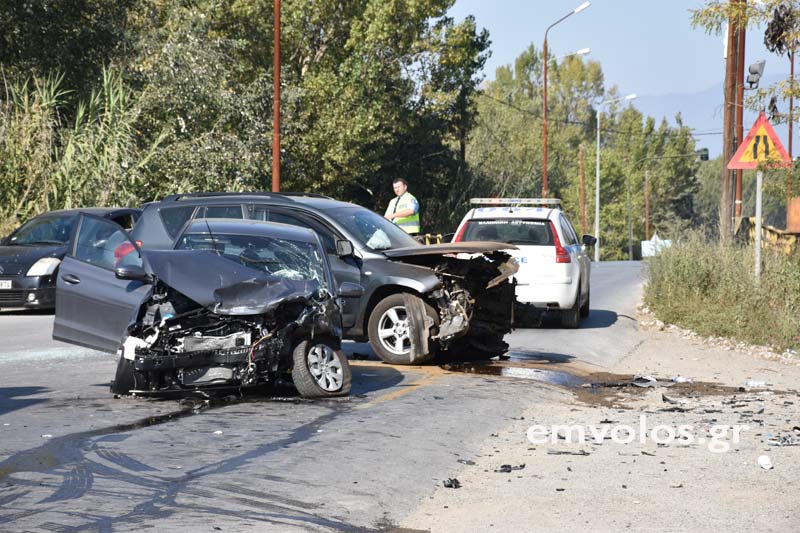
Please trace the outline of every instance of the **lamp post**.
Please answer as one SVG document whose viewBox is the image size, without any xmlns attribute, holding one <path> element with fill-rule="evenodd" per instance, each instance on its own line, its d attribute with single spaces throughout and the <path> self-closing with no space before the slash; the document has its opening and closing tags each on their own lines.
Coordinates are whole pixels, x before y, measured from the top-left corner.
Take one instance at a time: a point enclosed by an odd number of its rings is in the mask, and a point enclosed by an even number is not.
<svg viewBox="0 0 800 533">
<path fill-rule="evenodd" d="M 543 50 L 543 61 L 544 65 L 543 72 L 543 165 L 543 172 L 542 195 L 546 199 L 548 195 L 547 186 L 547 128 L 548 124 L 547 115 L 547 66 L 548 62 L 547 41 L 547 36 L 550 29 L 574 14 L 578 13 L 591 5 L 591 2 L 585 1 L 572 11 L 562 17 L 548 27 L 545 32 Z"/>
<path fill-rule="evenodd" d="M 588 48 L 583 48 L 563 55 L 559 57 L 556 59 L 557 61 L 562 60 L 568 57 L 575 56 L 575 55 L 580 56 L 589 54 L 591 51 L 591 49 L 587 47 Z"/>
<path fill-rule="evenodd" d="M 596 167 L 595 223 L 594 232 L 597 239 L 595 246 L 594 261 L 599 262 L 600 260 L 600 171 L 600 152 L 601 148 L 600 139 L 601 114 L 600 110 L 603 106 L 623 100 L 632 101 L 638 96 L 634 93 L 626 96 L 602 102 L 598 106 L 598 111 L 596 117 L 597 126 Z"/>
</svg>

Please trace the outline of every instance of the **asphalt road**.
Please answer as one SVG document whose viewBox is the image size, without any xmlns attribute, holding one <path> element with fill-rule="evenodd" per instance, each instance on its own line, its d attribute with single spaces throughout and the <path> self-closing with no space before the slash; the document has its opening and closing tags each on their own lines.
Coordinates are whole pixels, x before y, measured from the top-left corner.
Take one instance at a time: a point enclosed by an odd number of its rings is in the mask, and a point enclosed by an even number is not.
<svg viewBox="0 0 800 533">
<path fill-rule="evenodd" d="M 448 371 L 437 366 L 394 367 L 374 361 L 354 361 L 353 395 L 347 400 L 310 402 L 280 395 L 285 391 L 266 391 L 238 400 L 208 405 L 181 405 L 173 400 L 113 399 L 106 388 L 116 365 L 114 357 L 51 341 L 52 315 L 0 312 L 0 511 L 0 530 L 92 531 L 153 529 L 182 531 L 303 530 L 389 530 L 455 471 L 459 461 L 473 458 L 483 442 L 534 403 L 563 393 L 534 380 Z M 592 272 L 592 313 L 579 330 L 567 331 L 546 323 L 540 328 L 514 331 L 507 339 L 512 347 L 512 366 L 523 361 L 577 362 L 602 367 L 622 356 L 640 341 L 632 316 L 642 288 L 639 263 L 603 263 Z M 347 343 L 349 353 L 368 353 L 368 346 Z"/>
</svg>

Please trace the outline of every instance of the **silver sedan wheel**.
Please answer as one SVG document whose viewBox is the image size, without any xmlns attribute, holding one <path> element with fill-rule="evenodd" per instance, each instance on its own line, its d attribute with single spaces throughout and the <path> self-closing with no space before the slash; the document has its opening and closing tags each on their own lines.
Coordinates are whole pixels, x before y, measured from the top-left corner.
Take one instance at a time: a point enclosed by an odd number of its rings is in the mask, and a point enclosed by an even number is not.
<svg viewBox="0 0 800 533">
<path fill-rule="evenodd" d="M 381 345 L 388 351 L 397 355 L 405 355 L 409 353 L 411 349 L 411 345 L 408 328 L 408 318 L 404 306 L 395 306 L 385 311 L 379 320 L 378 327 L 378 335 Z"/>
<path fill-rule="evenodd" d="M 343 379 L 343 374 L 342 363 L 337 352 L 330 347 L 323 344 L 317 344 L 310 349 L 307 356 L 307 361 L 309 370 L 315 380 L 320 387 L 326 391 L 331 392 L 339 391 L 342 387 Z"/>
</svg>

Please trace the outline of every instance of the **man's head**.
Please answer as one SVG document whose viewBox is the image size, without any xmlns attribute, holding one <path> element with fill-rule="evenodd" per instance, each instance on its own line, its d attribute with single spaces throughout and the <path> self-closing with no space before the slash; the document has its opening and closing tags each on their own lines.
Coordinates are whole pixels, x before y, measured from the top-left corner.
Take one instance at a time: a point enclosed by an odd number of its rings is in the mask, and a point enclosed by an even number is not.
<svg viewBox="0 0 800 533">
<path fill-rule="evenodd" d="M 402 195 L 408 190 L 408 185 L 405 179 L 401 178 L 397 178 L 393 180 L 393 187 L 394 193 L 398 196 Z"/>
</svg>

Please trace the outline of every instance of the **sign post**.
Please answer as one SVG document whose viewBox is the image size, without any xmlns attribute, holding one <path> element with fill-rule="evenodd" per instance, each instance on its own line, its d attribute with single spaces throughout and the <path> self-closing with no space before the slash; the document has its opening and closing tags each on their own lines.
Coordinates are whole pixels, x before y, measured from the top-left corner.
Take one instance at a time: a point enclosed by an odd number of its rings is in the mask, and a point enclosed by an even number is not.
<svg viewBox="0 0 800 533">
<path fill-rule="evenodd" d="M 761 169 L 765 166 L 772 168 L 787 167 L 792 163 L 787 153 L 763 111 L 762 111 L 754 124 L 728 164 L 727 168 L 731 170 L 738 170 L 757 169 L 756 212 L 755 275 L 758 280 L 761 273 L 762 211 L 762 195 L 763 173 Z"/>
</svg>

